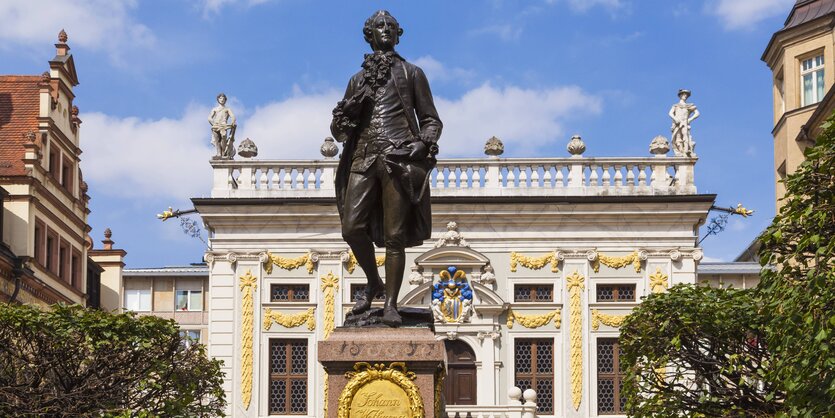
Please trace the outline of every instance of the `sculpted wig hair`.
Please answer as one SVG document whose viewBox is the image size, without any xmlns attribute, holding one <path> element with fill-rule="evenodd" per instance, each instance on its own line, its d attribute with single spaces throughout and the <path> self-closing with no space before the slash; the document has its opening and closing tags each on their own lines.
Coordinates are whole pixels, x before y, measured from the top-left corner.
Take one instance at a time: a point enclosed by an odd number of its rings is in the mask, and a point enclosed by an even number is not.
<svg viewBox="0 0 835 418">
<path fill-rule="evenodd" d="M 363 29 L 364 38 L 367 43 L 371 44 L 372 40 L 372 30 L 376 19 L 384 16 L 389 17 L 392 19 L 397 27 L 398 38 L 403 35 L 404 30 L 397 21 L 388 11 L 384 10 L 379 10 L 371 15 L 365 22 Z"/>
</svg>

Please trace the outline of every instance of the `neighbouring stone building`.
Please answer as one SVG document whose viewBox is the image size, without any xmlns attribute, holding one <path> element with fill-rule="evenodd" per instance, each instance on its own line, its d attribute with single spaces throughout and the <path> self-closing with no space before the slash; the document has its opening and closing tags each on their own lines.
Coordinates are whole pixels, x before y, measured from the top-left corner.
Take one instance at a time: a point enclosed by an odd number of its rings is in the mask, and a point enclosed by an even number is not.
<svg viewBox="0 0 835 418">
<path fill-rule="evenodd" d="M 106 270 L 92 259 L 88 205 L 90 197 L 79 166 L 81 150 L 79 109 L 73 104 L 75 96 L 74 89 L 79 83 L 74 60 L 67 42 L 67 33 L 60 31 L 55 55 L 48 63 L 48 70 L 40 75 L 0 75 L 0 186 L 3 190 L 2 227 L 2 245 L 0 251 L 0 300 L 45 305 L 61 302 L 74 303 L 95 307 L 99 307 L 99 278 Z M 98 253 L 108 255 L 108 251 L 102 250 Z"/>
<path fill-rule="evenodd" d="M 774 33 L 761 58 L 773 73 L 774 153 L 774 165 L 776 184 L 776 204 L 779 210 L 779 200 L 785 195 L 785 186 L 779 182 L 795 171 L 804 159 L 803 151 L 813 143 L 820 130 L 820 125 L 835 111 L 835 91 L 832 87 L 835 80 L 835 37 L 835 0 L 797 0 L 788 15 L 783 28 Z"/>
</svg>

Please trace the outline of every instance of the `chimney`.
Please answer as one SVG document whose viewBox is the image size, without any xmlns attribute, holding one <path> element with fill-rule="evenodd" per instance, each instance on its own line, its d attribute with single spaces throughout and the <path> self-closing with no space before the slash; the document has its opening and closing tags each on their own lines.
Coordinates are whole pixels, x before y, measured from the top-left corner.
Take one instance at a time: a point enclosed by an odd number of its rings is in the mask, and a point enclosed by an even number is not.
<svg viewBox="0 0 835 418">
<path fill-rule="evenodd" d="M 56 56 L 64 56 L 68 55 L 70 48 L 67 44 L 68 36 L 66 32 L 62 29 L 58 36 L 58 43 L 55 44 L 56 50 Z"/>
</svg>

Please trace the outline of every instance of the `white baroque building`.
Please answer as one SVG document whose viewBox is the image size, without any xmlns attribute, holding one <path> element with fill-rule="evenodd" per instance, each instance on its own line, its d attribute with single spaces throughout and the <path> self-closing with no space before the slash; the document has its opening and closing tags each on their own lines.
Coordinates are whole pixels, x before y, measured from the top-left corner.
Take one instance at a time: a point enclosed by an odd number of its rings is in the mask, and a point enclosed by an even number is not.
<svg viewBox="0 0 835 418">
<path fill-rule="evenodd" d="M 448 416 L 521 417 L 519 394 L 509 388 L 535 389 L 538 417 L 621 416 L 618 325 L 643 296 L 678 283 L 696 283 L 696 269 L 704 254 L 697 244 L 699 226 L 704 223 L 716 195 L 698 193 L 694 181 L 695 157 L 586 158 L 579 154 L 566 158 L 473 158 L 440 160 L 432 181 L 433 239 L 407 251 L 408 273 L 399 297 L 401 306 L 434 308 L 436 337 L 446 342 L 448 361 L 446 395 Z M 317 344 L 341 324 L 365 282 L 340 234 L 340 223 L 335 204 L 333 180 L 336 160 L 302 160 L 212 160 L 213 186 L 211 197 L 192 199 L 209 232 L 208 339 L 209 354 L 223 361 L 231 417 L 296 416 L 323 417 L 327 408 L 324 370 L 317 360 Z"/>
</svg>

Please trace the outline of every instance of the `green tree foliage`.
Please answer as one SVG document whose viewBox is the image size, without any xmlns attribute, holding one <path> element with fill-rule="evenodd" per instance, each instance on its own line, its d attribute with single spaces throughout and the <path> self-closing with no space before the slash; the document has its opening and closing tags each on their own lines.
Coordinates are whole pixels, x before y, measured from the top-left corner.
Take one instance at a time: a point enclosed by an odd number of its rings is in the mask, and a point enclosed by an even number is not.
<svg viewBox="0 0 835 418">
<path fill-rule="evenodd" d="M 671 288 L 668 293 L 651 295 L 629 316 L 621 328 L 622 364 L 629 365 L 624 390 L 630 415 L 638 417 L 758 417 L 773 416 L 779 407 L 772 388 L 762 385 L 769 359 L 758 330 L 760 320 L 757 307 L 750 291 L 678 285 Z"/>
<path fill-rule="evenodd" d="M 225 405 L 219 361 L 208 359 L 202 344 L 187 345 L 177 326 L 173 321 L 151 316 L 136 317 L 132 314 L 113 314 L 76 306 L 56 305 L 46 312 L 29 306 L 0 304 L 0 416 L 138 416 L 193 417 L 222 415 Z"/>
<path fill-rule="evenodd" d="M 785 414 L 792 416 L 814 417 L 835 416 L 835 257 L 835 156 L 835 119 L 830 119 L 822 127 L 822 132 L 816 140 L 816 145 L 806 150 L 806 160 L 796 172 L 785 180 L 786 194 L 782 207 L 772 224 L 761 236 L 760 262 L 775 267 L 763 270 L 757 296 L 762 302 L 766 340 L 773 357 L 772 373 L 768 377 L 786 390 Z"/>
<path fill-rule="evenodd" d="M 760 238 L 761 283 L 753 290 L 743 291 L 677 286 L 665 294 L 653 295 L 633 311 L 622 327 L 623 366 L 627 374 L 624 390 L 627 397 L 627 409 L 634 417 L 670 417 L 683 416 L 706 417 L 746 416 L 803 417 L 835 417 L 835 248 L 835 118 L 824 124 L 815 145 L 805 151 L 806 161 L 784 181 L 787 192 L 780 212 Z"/>
</svg>

